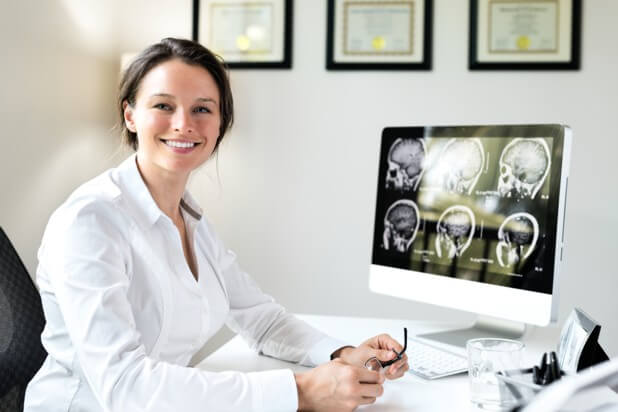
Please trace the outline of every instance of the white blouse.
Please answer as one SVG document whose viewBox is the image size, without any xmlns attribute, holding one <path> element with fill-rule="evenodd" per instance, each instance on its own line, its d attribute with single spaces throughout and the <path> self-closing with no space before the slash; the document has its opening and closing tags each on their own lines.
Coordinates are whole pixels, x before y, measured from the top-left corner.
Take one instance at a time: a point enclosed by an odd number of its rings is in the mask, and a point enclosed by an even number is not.
<svg viewBox="0 0 618 412">
<path fill-rule="evenodd" d="M 289 314 L 269 296 L 263 293 L 248 275 L 239 268 L 234 253 L 226 249 L 189 194 L 185 193 L 181 205 L 198 270 L 198 281 L 194 278 L 184 256 L 180 236 L 172 221 L 157 206 L 139 174 L 135 154 L 121 164 L 81 186 L 52 215 L 44 234 L 38 257 L 37 279 L 47 323 L 42 334 L 42 342 L 48 353 L 46 360 L 26 389 L 25 412 L 167 411 L 290 411 L 298 408 L 296 384 L 291 369 L 247 373 L 235 372 L 210 372 L 188 366 L 190 359 L 225 323 L 260 353 L 310 366 L 329 361 L 329 355 L 344 344 L 330 338 Z"/>
</svg>

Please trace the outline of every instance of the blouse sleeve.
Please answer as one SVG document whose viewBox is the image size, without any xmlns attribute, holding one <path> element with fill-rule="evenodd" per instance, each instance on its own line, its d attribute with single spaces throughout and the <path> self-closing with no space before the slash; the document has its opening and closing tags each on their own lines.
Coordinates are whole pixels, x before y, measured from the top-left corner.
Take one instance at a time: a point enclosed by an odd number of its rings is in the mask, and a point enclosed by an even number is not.
<svg viewBox="0 0 618 412">
<path fill-rule="evenodd" d="M 224 278 L 230 301 L 230 312 L 227 322 L 228 327 L 242 336 L 245 341 L 255 350 L 262 354 L 307 366 L 314 366 L 329 361 L 331 354 L 346 343 L 330 337 L 289 313 L 270 296 L 264 293 L 250 276 L 240 268 L 235 253 L 227 249 L 211 228 L 208 229 L 217 246 L 218 266 Z"/>
<path fill-rule="evenodd" d="M 163 362 L 148 356 L 140 337 L 127 294 L 131 280 L 127 270 L 128 255 L 126 234 L 114 205 L 94 202 L 84 206 L 71 216 L 67 213 L 52 219 L 46 233 L 40 256 L 40 275 L 46 278 L 59 307 L 61 316 L 47 320 L 53 330 L 54 323 L 67 329 L 75 352 L 74 369 L 80 369 L 95 396 L 105 411 L 135 412 L 140 411 L 204 411 L 208 410 L 251 411 L 295 410 L 297 406 L 296 386 L 292 372 L 285 370 L 249 373 L 231 372 L 210 372 Z"/>
</svg>

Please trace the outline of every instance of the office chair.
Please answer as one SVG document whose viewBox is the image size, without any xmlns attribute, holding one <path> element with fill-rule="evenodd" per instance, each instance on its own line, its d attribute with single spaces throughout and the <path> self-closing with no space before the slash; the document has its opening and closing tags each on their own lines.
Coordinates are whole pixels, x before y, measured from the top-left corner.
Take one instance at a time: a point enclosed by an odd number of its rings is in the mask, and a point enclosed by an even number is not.
<svg viewBox="0 0 618 412">
<path fill-rule="evenodd" d="M 7 412 L 22 411 L 26 386 L 41 366 L 46 356 L 46 352 L 42 346 L 40 336 L 45 323 L 40 296 L 24 265 L 5 233 L 0 226 L 0 412 Z"/>
</svg>

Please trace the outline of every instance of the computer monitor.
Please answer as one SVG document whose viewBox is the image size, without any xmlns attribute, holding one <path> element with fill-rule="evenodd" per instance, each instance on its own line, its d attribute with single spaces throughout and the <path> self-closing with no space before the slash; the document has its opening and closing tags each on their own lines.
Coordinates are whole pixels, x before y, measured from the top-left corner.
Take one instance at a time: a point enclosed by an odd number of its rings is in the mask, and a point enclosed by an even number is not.
<svg viewBox="0 0 618 412">
<path fill-rule="evenodd" d="M 372 256 L 369 283 L 370 291 L 476 313 L 481 320 L 471 328 L 424 337 L 464 346 L 467 339 L 482 336 L 518 337 L 522 334 L 526 324 L 546 325 L 556 320 L 559 271 L 564 241 L 563 237 L 571 141 L 571 131 L 566 125 L 503 125 L 412 127 L 388 127 L 383 130 L 380 155 Z"/>
</svg>

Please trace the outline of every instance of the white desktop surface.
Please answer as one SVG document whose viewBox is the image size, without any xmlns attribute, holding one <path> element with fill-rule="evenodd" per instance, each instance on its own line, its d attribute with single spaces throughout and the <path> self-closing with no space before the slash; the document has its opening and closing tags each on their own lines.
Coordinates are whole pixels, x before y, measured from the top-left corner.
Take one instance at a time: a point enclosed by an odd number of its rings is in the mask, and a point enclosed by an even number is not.
<svg viewBox="0 0 618 412">
<path fill-rule="evenodd" d="M 387 381 L 384 386 L 384 395 L 374 404 L 358 408 L 364 411 L 389 411 L 393 412 L 408 411 L 481 411 L 469 402 L 469 390 L 467 373 L 435 380 L 425 380 L 408 373 L 403 377 L 394 381 Z M 356 345 L 368 338 L 386 332 L 399 341 L 403 340 L 403 326 L 407 327 L 411 336 L 421 333 L 460 328 L 467 326 L 459 323 L 433 322 L 413 320 L 404 320 L 306 315 L 296 316 L 331 336 Z M 298 365 L 256 354 L 240 337 L 236 336 L 197 365 L 198 368 L 216 372 L 233 370 L 246 372 L 285 368 L 301 372 L 309 369 Z M 557 349 L 556 345 L 560 331 L 555 327 L 540 328 L 536 327 L 526 333 L 522 340 L 526 345 L 524 360 L 526 366 L 538 363 L 543 352 Z M 600 396 L 604 399 L 609 395 L 604 391 Z M 590 398 L 585 401 L 589 408 Z"/>
</svg>

